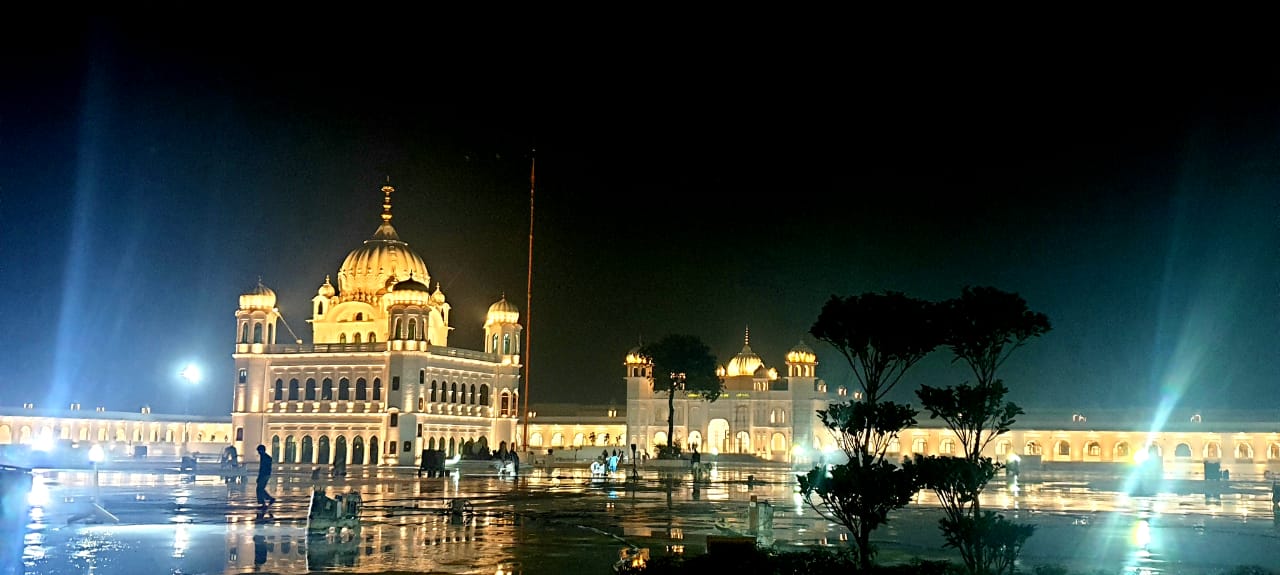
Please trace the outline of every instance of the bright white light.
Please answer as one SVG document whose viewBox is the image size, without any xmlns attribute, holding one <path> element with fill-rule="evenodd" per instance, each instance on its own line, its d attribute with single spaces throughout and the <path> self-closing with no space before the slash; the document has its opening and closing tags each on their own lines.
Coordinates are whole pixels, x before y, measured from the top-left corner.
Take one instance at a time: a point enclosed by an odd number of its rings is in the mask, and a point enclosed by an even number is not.
<svg viewBox="0 0 1280 575">
<path fill-rule="evenodd" d="M 1139 464 L 1143 464 L 1149 457 L 1149 452 L 1145 448 L 1136 451 L 1133 456 L 1135 463 Z"/>
<path fill-rule="evenodd" d="M 1145 519 L 1141 519 L 1135 524 L 1132 536 L 1134 546 L 1141 550 L 1146 550 L 1150 544 L 1152 536 L 1149 522 Z"/>
<path fill-rule="evenodd" d="M 1015 453 L 1010 453 L 1007 458 L 1007 461 L 1012 463 L 1016 463 L 1020 461 L 1020 457 Z"/>
<path fill-rule="evenodd" d="M 445 463 L 448 465 L 452 465 L 457 464 L 460 460 L 461 456 L 460 453 L 454 456 L 454 457 L 447 459 Z"/>
<path fill-rule="evenodd" d="M 28 504 L 33 507 L 43 507 L 49 503 L 49 490 L 42 480 L 38 477 L 33 479 L 32 486 L 27 497 Z"/>
<path fill-rule="evenodd" d="M 802 445 L 797 444 L 793 446 L 792 453 L 793 455 L 798 457 L 803 455 L 805 450 Z"/>
<path fill-rule="evenodd" d="M 91 462 L 95 463 L 101 463 L 105 458 L 105 453 L 101 445 L 95 443 L 89 450 L 88 456 Z"/>
<path fill-rule="evenodd" d="M 34 450 L 48 452 L 53 450 L 56 446 L 51 430 L 46 428 L 37 436 L 33 442 L 32 447 Z"/>
<path fill-rule="evenodd" d="M 182 377 L 192 384 L 196 384 L 200 383 L 202 376 L 200 368 L 194 364 L 188 364 L 181 372 Z"/>
<path fill-rule="evenodd" d="M 718 449 L 716 446 L 712 446 L 710 450 L 710 455 L 714 456 L 718 455 Z"/>
</svg>

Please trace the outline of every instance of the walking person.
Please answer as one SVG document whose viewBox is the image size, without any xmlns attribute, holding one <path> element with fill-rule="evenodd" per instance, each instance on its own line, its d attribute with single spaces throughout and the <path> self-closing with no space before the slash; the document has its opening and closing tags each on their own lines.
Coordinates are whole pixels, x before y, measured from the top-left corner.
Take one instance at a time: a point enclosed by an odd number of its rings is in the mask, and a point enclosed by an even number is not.
<svg viewBox="0 0 1280 575">
<path fill-rule="evenodd" d="M 258 502 L 261 507 L 266 508 L 275 502 L 275 498 L 270 495 L 266 490 L 266 486 L 272 472 L 273 459 L 267 452 L 265 446 L 260 444 L 256 447 L 260 460 L 257 481 L 257 489 L 256 493 Z"/>
</svg>

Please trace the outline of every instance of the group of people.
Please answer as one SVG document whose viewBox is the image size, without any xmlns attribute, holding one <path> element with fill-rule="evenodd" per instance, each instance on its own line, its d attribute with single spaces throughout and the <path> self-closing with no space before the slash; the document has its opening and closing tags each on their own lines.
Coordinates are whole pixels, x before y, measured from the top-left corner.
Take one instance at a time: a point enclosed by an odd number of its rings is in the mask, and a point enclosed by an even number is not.
<svg viewBox="0 0 1280 575">
<path fill-rule="evenodd" d="M 592 477 L 603 477 L 610 473 L 615 473 L 622 456 L 618 450 L 614 450 L 611 454 L 608 450 L 604 450 L 601 455 L 593 460 L 590 467 Z"/>
<path fill-rule="evenodd" d="M 494 453 L 494 458 L 499 476 L 509 476 L 514 477 L 518 476 L 520 460 L 518 454 L 513 451 L 501 451 Z"/>
</svg>

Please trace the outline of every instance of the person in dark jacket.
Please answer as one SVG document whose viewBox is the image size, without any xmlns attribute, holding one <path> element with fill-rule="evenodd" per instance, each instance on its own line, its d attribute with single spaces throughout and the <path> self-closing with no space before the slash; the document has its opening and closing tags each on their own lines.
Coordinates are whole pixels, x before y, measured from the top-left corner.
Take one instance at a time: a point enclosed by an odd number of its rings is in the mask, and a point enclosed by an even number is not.
<svg viewBox="0 0 1280 575">
<path fill-rule="evenodd" d="M 259 455 L 259 468 L 257 480 L 257 488 L 256 492 L 259 505 L 265 508 L 275 502 L 275 498 L 270 495 L 266 490 L 266 486 L 272 472 L 273 459 L 267 452 L 265 446 L 261 444 L 257 446 L 257 451 Z"/>
</svg>

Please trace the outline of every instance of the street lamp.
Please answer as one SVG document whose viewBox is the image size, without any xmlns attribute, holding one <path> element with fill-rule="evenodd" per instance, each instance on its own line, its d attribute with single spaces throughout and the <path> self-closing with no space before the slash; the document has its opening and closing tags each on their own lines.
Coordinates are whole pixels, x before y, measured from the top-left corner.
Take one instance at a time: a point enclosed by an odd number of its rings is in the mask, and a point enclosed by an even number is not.
<svg viewBox="0 0 1280 575">
<path fill-rule="evenodd" d="M 200 368 L 193 363 L 189 363 L 181 370 L 180 375 L 191 387 L 199 384 L 202 378 L 202 374 Z M 184 421 L 181 442 L 182 447 L 181 450 L 184 455 L 187 450 L 187 444 L 190 433 L 190 421 Z M 189 415 L 189 407 L 190 389 L 183 389 L 184 407 L 184 415 Z"/>
</svg>

